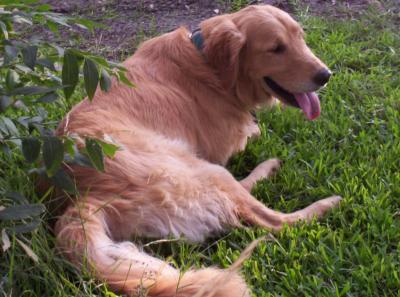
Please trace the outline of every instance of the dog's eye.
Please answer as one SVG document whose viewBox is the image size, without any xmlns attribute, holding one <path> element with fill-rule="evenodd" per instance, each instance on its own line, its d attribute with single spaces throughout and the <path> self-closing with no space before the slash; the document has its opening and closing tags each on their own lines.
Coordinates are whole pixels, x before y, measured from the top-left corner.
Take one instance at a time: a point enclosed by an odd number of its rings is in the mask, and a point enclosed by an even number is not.
<svg viewBox="0 0 400 297">
<path fill-rule="evenodd" d="M 276 54 L 278 54 L 283 53 L 286 49 L 285 45 L 281 44 L 278 44 L 270 51 Z"/>
</svg>

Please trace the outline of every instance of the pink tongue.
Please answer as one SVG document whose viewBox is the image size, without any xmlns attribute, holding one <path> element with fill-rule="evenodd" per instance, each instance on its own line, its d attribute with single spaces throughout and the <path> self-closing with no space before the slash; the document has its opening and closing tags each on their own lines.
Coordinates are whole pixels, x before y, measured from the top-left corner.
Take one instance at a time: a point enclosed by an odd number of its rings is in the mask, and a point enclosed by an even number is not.
<svg viewBox="0 0 400 297">
<path fill-rule="evenodd" d="M 314 92 L 310 92 L 312 93 L 300 93 L 294 94 L 296 100 L 300 107 L 303 111 L 306 116 L 309 120 L 313 120 L 319 117 L 321 109 L 320 108 L 320 102 L 318 97 L 316 93 Z"/>
</svg>

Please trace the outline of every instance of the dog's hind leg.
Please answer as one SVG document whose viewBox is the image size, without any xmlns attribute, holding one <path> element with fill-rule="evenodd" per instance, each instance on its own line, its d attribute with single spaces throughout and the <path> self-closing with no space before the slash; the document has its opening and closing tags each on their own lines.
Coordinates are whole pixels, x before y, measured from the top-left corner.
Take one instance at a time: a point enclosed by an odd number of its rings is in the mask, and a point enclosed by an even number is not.
<svg viewBox="0 0 400 297">
<path fill-rule="evenodd" d="M 260 164 L 245 178 L 240 181 L 240 183 L 249 193 L 251 190 L 256 182 L 264 178 L 267 178 L 274 174 L 280 167 L 282 162 L 278 159 L 270 159 L 265 161 Z"/>
</svg>

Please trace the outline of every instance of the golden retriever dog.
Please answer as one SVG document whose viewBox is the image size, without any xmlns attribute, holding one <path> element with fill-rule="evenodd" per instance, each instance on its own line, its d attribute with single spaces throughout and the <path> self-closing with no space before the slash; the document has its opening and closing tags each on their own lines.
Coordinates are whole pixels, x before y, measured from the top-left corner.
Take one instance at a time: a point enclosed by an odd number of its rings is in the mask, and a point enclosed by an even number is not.
<svg viewBox="0 0 400 297">
<path fill-rule="evenodd" d="M 281 165 L 278 159 L 270 159 L 260 164 L 245 179 L 238 181 L 223 167 L 231 156 L 244 148 L 248 139 L 260 133 L 251 113 L 254 109 L 271 104 L 277 98 L 286 104 L 300 108 L 308 119 L 314 119 L 320 115 L 320 103 L 315 91 L 328 82 L 331 72 L 308 48 L 303 38 L 303 29 L 286 13 L 271 6 L 250 6 L 235 13 L 217 16 L 202 22 L 198 30 L 191 33 L 184 27 L 147 41 L 123 65 L 128 69 L 128 78 L 137 85 L 134 89 L 116 82 L 108 93 L 98 90 L 92 102 L 86 99 L 74 107 L 58 128 L 58 135 L 74 135 L 83 138 L 88 136 L 115 142 L 120 148 L 114 158 L 105 159 L 105 172 L 99 172 L 91 168 L 76 166 L 69 168 L 69 173 L 75 178 L 80 194 L 57 220 L 55 227 L 57 246 L 69 260 L 79 267 L 88 263 L 97 278 L 107 283 L 115 290 L 132 296 L 183 297 L 195 296 L 234 297 L 250 296 L 249 290 L 240 275 L 231 269 L 206 268 L 182 273 L 164 261 L 149 256 L 128 240 L 140 235 L 151 238 L 182 237 L 194 243 L 244 223 L 257 225 L 273 231 L 279 230 L 285 225 L 320 217 L 342 199 L 334 196 L 316 202 L 305 208 L 292 213 L 283 213 L 267 208 L 249 193 L 256 182 L 271 175 Z"/>
</svg>

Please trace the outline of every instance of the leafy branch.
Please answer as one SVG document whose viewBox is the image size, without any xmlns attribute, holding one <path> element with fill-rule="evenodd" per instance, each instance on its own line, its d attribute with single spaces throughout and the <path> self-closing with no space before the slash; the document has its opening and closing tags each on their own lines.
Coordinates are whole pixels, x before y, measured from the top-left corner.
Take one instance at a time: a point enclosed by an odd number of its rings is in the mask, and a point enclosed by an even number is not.
<svg viewBox="0 0 400 297">
<path fill-rule="evenodd" d="M 13 151 L 21 155 L 30 166 L 29 173 L 36 173 L 46 178 L 56 186 L 71 194 L 78 194 L 75 183 L 64 169 L 69 163 L 92 167 L 100 171 L 104 171 L 104 157 L 113 157 L 118 148 L 115 144 L 92 138 L 85 138 L 83 150 L 78 148 L 76 139 L 70 136 L 55 136 L 54 129 L 57 122 L 50 119 L 45 107 L 51 104 L 67 104 L 78 88 L 83 90 L 91 101 L 99 89 L 107 93 L 112 87 L 112 76 L 128 86 L 133 86 L 126 76 L 126 69 L 120 65 L 109 61 L 99 56 L 72 48 L 63 48 L 56 44 L 45 41 L 38 37 L 25 34 L 29 27 L 36 26 L 48 29 L 57 34 L 60 26 L 67 30 L 73 30 L 77 27 L 90 31 L 100 25 L 91 21 L 52 12 L 49 5 L 40 3 L 36 0 L 3 0 L 0 5 L 0 154 L 10 157 Z M 3 231 L 18 233 L 30 232 L 36 228 L 45 209 L 42 204 L 31 204 L 22 194 L 6 189 L 1 192 L 0 219 L 3 227 L 2 238 L 8 235 Z"/>
</svg>

